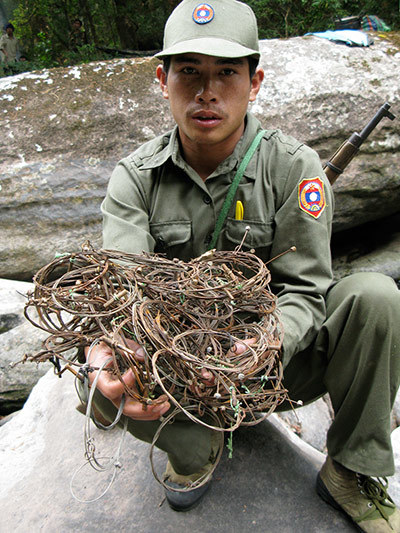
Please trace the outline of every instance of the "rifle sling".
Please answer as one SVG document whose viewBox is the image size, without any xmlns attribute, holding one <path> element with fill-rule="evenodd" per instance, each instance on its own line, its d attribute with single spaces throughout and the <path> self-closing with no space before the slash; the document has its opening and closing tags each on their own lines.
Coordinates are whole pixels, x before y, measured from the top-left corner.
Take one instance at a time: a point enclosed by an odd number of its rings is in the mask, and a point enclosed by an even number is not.
<svg viewBox="0 0 400 533">
<path fill-rule="evenodd" d="M 243 158 L 237 170 L 226 196 L 220 213 L 218 217 L 208 250 L 215 248 L 219 236 L 232 203 L 240 181 L 245 171 L 261 140 L 265 133 L 265 130 L 260 130 L 255 137 Z"/>
</svg>

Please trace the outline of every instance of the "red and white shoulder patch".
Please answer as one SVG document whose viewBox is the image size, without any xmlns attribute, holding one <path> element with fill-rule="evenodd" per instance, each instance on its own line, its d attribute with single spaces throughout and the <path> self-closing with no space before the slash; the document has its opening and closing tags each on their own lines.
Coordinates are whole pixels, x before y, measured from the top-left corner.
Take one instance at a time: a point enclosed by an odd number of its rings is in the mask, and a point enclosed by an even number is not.
<svg viewBox="0 0 400 533">
<path fill-rule="evenodd" d="M 326 206 L 326 202 L 323 181 L 318 177 L 310 179 L 303 179 L 299 184 L 298 193 L 299 207 L 304 211 L 316 219 L 322 214 Z"/>
</svg>

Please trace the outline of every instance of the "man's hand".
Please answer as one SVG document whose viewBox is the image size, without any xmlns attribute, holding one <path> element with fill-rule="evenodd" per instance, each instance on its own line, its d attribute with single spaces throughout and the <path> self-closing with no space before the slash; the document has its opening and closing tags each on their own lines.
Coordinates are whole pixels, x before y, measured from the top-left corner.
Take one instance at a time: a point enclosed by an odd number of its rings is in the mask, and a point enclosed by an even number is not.
<svg viewBox="0 0 400 533">
<path fill-rule="evenodd" d="M 108 399 L 118 408 L 121 402 L 124 391 L 124 384 L 130 389 L 136 391 L 136 383 L 134 375 L 130 368 L 122 376 L 123 384 L 116 376 L 104 370 L 102 371 L 97 383 L 97 387 L 102 394 Z M 126 397 L 126 402 L 123 410 L 123 414 L 135 420 L 152 421 L 158 419 L 169 410 L 170 406 L 166 396 L 163 395 L 158 398 L 165 401 L 153 405 L 149 405 L 144 408 L 143 404 L 129 396 Z M 85 353 L 88 363 L 94 367 L 101 367 L 105 361 L 112 357 L 112 349 L 105 342 L 100 342 L 91 349 L 89 354 L 89 347 L 85 347 Z M 142 346 L 131 340 L 126 340 L 128 347 L 135 352 L 135 357 L 139 360 L 144 360 L 144 352 Z M 89 373 L 89 381 L 92 384 L 97 374 L 97 371 Z M 111 360 L 105 368 L 109 367 L 113 364 Z"/>
</svg>

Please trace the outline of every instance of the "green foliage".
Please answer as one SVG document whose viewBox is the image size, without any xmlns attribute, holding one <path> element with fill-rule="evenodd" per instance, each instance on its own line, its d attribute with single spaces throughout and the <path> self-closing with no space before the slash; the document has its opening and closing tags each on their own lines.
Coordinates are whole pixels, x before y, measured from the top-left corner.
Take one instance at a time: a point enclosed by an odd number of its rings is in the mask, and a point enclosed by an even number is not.
<svg viewBox="0 0 400 533">
<path fill-rule="evenodd" d="M 54 50 L 52 46 L 52 43 L 48 36 L 43 32 L 39 32 L 37 36 L 37 40 L 35 48 L 35 62 L 38 68 L 49 68 L 53 67 L 57 65 L 54 55 Z"/>
<path fill-rule="evenodd" d="M 116 48 L 128 50 L 145 50 L 161 48 L 163 29 L 166 19 L 179 0 L 139 0 L 134 2 L 127 0 L 20 0 L 13 16 L 13 22 L 16 29 L 16 34 L 22 42 L 27 55 L 36 60 L 37 52 L 37 45 L 41 43 L 43 38 L 38 36 L 43 33 L 52 45 L 52 56 L 58 58 L 71 48 L 70 37 L 73 26 L 73 20 L 78 17 L 83 23 L 87 42 L 98 47 L 107 48 Z"/>
<path fill-rule="evenodd" d="M 332 15 L 335 16 L 338 8 L 338 0 L 330 2 L 322 0 L 248 0 L 247 3 L 254 9 L 258 21 L 260 38 L 271 38 L 288 37 L 302 34 L 312 31 L 317 31 L 330 28 L 332 24 Z"/>
<path fill-rule="evenodd" d="M 352 16 L 374 15 L 378 16 L 394 29 L 400 29 L 400 15 L 399 10 L 393 10 L 393 4 L 392 0 L 375 1 L 323 0 L 247 0 L 246 3 L 251 6 L 257 17 L 259 29 L 259 35 L 260 39 L 271 38 L 284 38 L 301 35 L 309 32 L 322 31 L 334 28 L 335 19 Z"/>
<path fill-rule="evenodd" d="M 97 61 L 106 59 L 110 59 L 113 57 L 107 53 L 96 48 L 94 44 L 86 44 L 80 47 L 79 47 L 77 51 L 69 51 L 64 54 L 63 59 L 63 65 L 74 65 L 83 63 L 87 63 L 93 61 Z"/>
</svg>

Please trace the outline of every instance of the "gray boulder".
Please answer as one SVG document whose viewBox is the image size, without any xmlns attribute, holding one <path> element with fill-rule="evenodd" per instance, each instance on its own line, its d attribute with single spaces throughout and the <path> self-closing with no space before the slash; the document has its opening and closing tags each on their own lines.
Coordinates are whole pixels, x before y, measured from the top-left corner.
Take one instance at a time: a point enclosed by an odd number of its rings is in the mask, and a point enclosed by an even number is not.
<svg viewBox="0 0 400 533">
<path fill-rule="evenodd" d="M 327 453 L 326 442 L 327 432 L 334 418 L 334 412 L 328 393 L 326 395 L 314 402 L 305 406 L 296 408 L 295 410 L 280 412 L 276 414 L 280 421 L 287 427 L 288 431 L 298 436 L 303 441 L 322 453 Z M 397 430 L 400 425 L 400 390 L 399 390 L 392 410 L 391 423 L 393 434 L 400 435 Z M 400 442 L 400 437 L 396 437 L 396 448 Z M 400 472 L 398 479 L 400 482 Z"/>
<path fill-rule="evenodd" d="M 353 531 L 352 526 L 339 514 L 320 500 L 314 490 L 315 478 L 324 457 L 281 427 L 277 421 L 266 421 L 256 427 L 235 431 L 233 459 L 229 460 L 225 453 L 214 477 L 214 483 L 199 507 L 188 513 L 174 513 L 163 500 L 163 489 L 155 480 L 151 472 L 149 460 L 149 446 L 126 435 L 120 459 L 122 466 L 113 485 L 103 498 L 92 503 L 82 503 L 71 496 L 70 485 L 76 498 L 83 500 L 97 498 L 108 484 L 112 471 L 99 473 L 84 465 L 83 436 L 84 417 L 73 409 L 77 402 L 70 374 L 59 380 L 48 372 L 37 384 L 23 410 L 0 429 L 0 462 L 2 469 L 0 484 L 0 503 L 3 524 L 10 524 L 16 533 L 30 531 L 133 531 L 138 533 L 171 532 L 190 530 L 194 533 L 228 531 L 256 531 L 292 533 L 294 523 L 299 533 L 323 533 Z M 115 453 L 121 436 L 121 430 L 110 433 L 94 429 L 93 434 L 97 455 L 108 457 Z M 162 453 L 156 453 L 154 464 L 160 476 L 166 461 Z"/>
<path fill-rule="evenodd" d="M 387 100 L 392 106 L 393 113 L 398 115 L 400 110 L 400 50 L 395 40 L 374 35 L 375 42 L 370 48 L 350 47 L 336 44 L 314 36 L 282 40 L 263 41 L 261 63 L 266 72 L 266 78 L 257 101 L 252 107 L 264 123 L 279 127 L 316 149 L 323 161 L 327 160 L 353 131 L 360 132 L 380 106 Z M 400 136 L 400 119 L 392 121 L 385 118 L 362 147 L 357 157 L 334 186 L 336 199 L 334 225 L 335 231 L 357 226 L 367 221 L 382 218 L 399 211 L 400 183 L 399 158 Z"/>
<path fill-rule="evenodd" d="M 290 429 L 304 441 L 321 452 L 326 453 L 326 434 L 333 420 L 333 411 L 328 396 L 310 404 L 291 411 L 282 412 L 277 415 Z"/>
<path fill-rule="evenodd" d="M 397 280 L 400 280 L 400 215 L 395 215 L 385 220 L 367 224 L 362 228 L 357 228 L 349 230 L 345 232 L 345 237 L 341 237 L 333 246 L 333 266 L 336 279 L 340 279 L 346 275 L 356 272 L 366 271 L 380 272 L 392 277 Z"/>
<path fill-rule="evenodd" d="M 395 476 L 390 479 L 390 488 L 391 486 L 390 492 L 393 498 L 397 505 L 399 505 L 400 499 L 400 476 L 398 472 L 400 469 L 400 426 L 392 432 L 392 445 L 393 449 L 396 468 L 397 472 Z"/>
<path fill-rule="evenodd" d="M 173 126 L 167 102 L 163 100 L 154 75 L 157 59 L 137 59 L 122 59 L 28 73 L 0 80 L 0 97 L 3 109 L 1 125 L 4 134 L 0 140 L 1 162 L 0 230 L 2 234 L 0 277 L 25 280 L 54 257 L 56 251 L 75 251 L 88 237 L 96 246 L 100 243 L 101 224 L 99 207 L 112 169 L 117 161 L 145 141 Z M 267 74 L 257 102 L 249 106 L 266 127 L 278 127 L 315 148 L 324 161 L 354 131 L 360 131 L 384 101 L 391 103 L 393 112 L 398 114 L 400 95 L 399 49 L 391 41 L 376 36 L 374 45 L 367 49 L 340 46 L 316 37 L 299 37 L 286 40 L 261 41 L 261 63 Z M 399 212 L 400 181 L 399 170 L 400 123 L 398 119 L 393 122 L 385 119 L 363 146 L 360 153 L 334 187 L 336 195 L 335 231 L 346 229 Z"/>
<path fill-rule="evenodd" d="M 236 430 L 233 439 L 233 458 L 229 461 L 225 451 L 214 477 L 212 487 L 199 507 L 186 514 L 176 513 L 170 510 L 164 500 L 163 489 L 155 480 L 151 472 L 149 460 L 149 445 L 136 440 L 128 434 L 123 442 L 117 478 L 104 497 L 91 503 L 83 503 L 77 500 L 95 499 L 106 489 L 112 474 L 112 469 L 103 473 L 95 472 L 85 463 L 83 439 L 84 417 L 73 408 L 79 403 L 74 390 L 72 374 L 65 374 L 60 381 L 49 371 L 36 385 L 23 409 L 0 429 L 0 463 L 2 470 L 0 481 L 0 502 L 3 524 L 12 524 L 12 529 L 17 533 L 29 531 L 132 531 L 140 533 L 152 533 L 159 530 L 171 532 L 189 529 L 195 533 L 239 530 L 292 533 L 294 526 L 301 533 L 333 533 L 339 531 L 353 531 L 352 526 L 339 514 L 319 499 L 314 488 L 316 475 L 325 456 L 303 441 L 285 426 L 275 414 L 258 426 Z M 103 462 L 115 453 L 122 435 L 121 429 L 106 433 L 92 427 L 96 452 Z M 390 491 L 396 502 L 400 502 L 400 472 L 390 479 Z M 393 441 L 397 468 L 400 469 L 400 432 L 394 430 Z M 164 455 L 156 450 L 154 463 L 158 476 L 162 474 L 165 463 Z"/>
<path fill-rule="evenodd" d="M 8 414 L 22 407 L 32 389 L 39 379 L 47 372 L 51 365 L 48 363 L 39 365 L 32 363 L 26 363 L 11 367 L 12 363 L 22 360 L 25 354 L 38 352 L 47 334 L 31 325 L 23 316 L 23 310 L 26 299 L 24 295 L 28 291 L 32 290 L 33 285 L 29 283 L 0 279 L 0 411 L 1 415 Z"/>
</svg>

